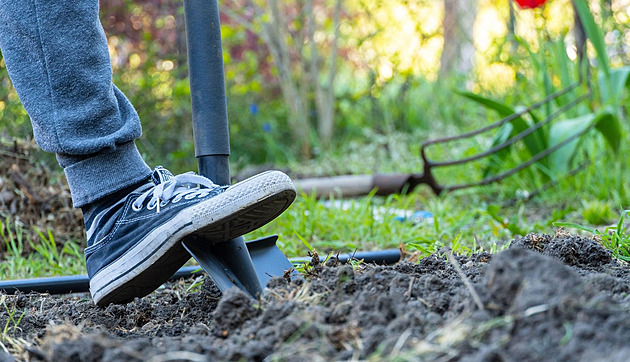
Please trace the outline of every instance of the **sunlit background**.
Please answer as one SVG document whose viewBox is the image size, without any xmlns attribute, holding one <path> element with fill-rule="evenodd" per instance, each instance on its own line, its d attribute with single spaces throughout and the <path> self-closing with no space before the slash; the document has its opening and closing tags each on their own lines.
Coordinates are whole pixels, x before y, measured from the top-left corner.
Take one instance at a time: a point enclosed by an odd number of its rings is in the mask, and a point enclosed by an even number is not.
<svg viewBox="0 0 630 362">
<path fill-rule="evenodd" d="M 476 92 L 517 104 L 527 104 L 546 93 L 541 84 L 542 71 L 548 73 L 554 87 L 562 87 L 556 62 L 560 49 L 573 64 L 569 74 L 575 79 L 577 56 L 573 7 L 570 0 L 550 0 L 538 9 L 522 9 L 514 2 L 506 0 L 344 0 L 289 1 L 228 0 L 220 2 L 227 86 L 235 167 L 256 163 L 280 163 L 317 157 L 332 149 L 378 135 L 400 132 L 422 138 L 445 133 L 452 127 L 485 122 L 487 117 L 449 91 L 456 89 Z M 170 164 L 178 171 L 194 167 L 192 137 L 182 2 L 150 0 L 133 1 L 101 0 L 101 16 L 108 37 L 115 82 L 131 99 L 141 116 L 145 135 L 140 141 L 141 151 L 151 161 Z M 630 63 L 630 0 L 590 1 L 591 10 L 603 32 L 611 67 L 619 67 Z M 4 125 L 0 132 L 10 135 L 30 133 L 27 115 L 21 107 L 1 62 L 0 115 Z M 596 53 L 588 42 L 588 57 L 592 68 L 597 66 Z M 277 7 L 281 18 L 275 19 L 271 9 Z M 278 63 L 279 53 L 289 61 Z M 284 46 L 274 50 L 274 43 Z"/>
</svg>

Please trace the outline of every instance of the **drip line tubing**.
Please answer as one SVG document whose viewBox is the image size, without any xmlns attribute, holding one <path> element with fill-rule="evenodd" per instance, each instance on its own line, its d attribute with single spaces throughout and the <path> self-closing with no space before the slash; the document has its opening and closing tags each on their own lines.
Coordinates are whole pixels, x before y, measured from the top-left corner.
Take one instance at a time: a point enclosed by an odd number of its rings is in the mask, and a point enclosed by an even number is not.
<svg viewBox="0 0 630 362">
<path fill-rule="evenodd" d="M 55 294 L 64 294 L 89 292 L 89 279 L 87 275 L 75 275 L 73 276 L 65 276 L 12 280 L 0 281 L 0 293 L 9 294 L 14 294 L 17 292 L 28 293 L 33 292 Z M 352 260 L 361 260 L 367 264 L 390 265 L 395 264 L 401 259 L 400 249 L 386 249 L 378 251 L 369 251 L 341 254 L 338 256 L 340 263 L 347 263 Z M 172 281 L 184 278 L 188 278 L 199 275 L 204 270 L 199 266 L 183 266 L 168 280 Z M 302 264 L 310 261 L 313 258 L 299 257 L 289 259 L 294 264 Z M 338 257 L 335 254 L 319 256 L 320 262 L 324 262 L 329 257 Z"/>
</svg>

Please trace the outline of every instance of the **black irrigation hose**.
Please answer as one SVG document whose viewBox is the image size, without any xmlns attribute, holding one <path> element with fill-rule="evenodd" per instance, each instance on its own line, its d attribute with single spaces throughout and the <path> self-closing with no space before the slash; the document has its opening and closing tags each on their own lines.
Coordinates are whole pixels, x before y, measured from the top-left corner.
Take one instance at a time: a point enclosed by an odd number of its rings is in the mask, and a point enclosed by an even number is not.
<svg viewBox="0 0 630 362">
<path fill-rule="evenodd" d="M 64 294 L 85 292 L 89 291 L 89 279 L 87 275 L 69 276 L 40 278 L 0 281 L 0 292 L 7 294 L 14 294 L 18 292 L 28 293 L 33 292 L 55 294 Z M 359 252 L 348 254 L 341 254 L 338 256 L 341 263 L 346 263 L 351 260 L 362 260 L 366 263 L 372 263 L 382 265 L 389 265 L 394 264 L 399 261 L 401 257 L 400 250 L 396 249 L 386 249 L 386 250 L 366 252 Z M 171 281 L 183 278 L 188 278 L 196 275 L 203 270 L 198 266 L 186 266 L 179 269 L 170 279 Z M 300 264 L 311 260 L 311 258 L 291 258 L 291 262 L 295 264 Z M 323 262 L 328 256 L 320 256 L 320 261 Z M 338 255 L 331 255 L 335 257 Z"/>
<path fill-rule="evenodd" d="M 369 264 L 390 265 L 397 263 L 401 258 L 401 254 L 399 249 L 386 249 L 384 250 L 376 251 L 358 252 L 343 254 L 334 254 L 319 256 L 320 262 L 324 262 L 327 258 L 331 258 L 333 257 L 338 258 L 341 263 L 346 263 L 351 260 L 364 260 L 362 261 Z M 302 264 L 312 260 L 312 258 L 291 258 L 290 261 L 294 264 Z"/>
</svg>

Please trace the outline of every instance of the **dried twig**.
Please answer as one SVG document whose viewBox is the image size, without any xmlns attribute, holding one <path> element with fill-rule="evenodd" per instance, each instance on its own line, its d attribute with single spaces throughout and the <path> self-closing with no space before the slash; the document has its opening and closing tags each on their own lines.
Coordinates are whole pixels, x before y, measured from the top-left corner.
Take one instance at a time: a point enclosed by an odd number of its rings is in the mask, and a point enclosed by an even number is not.
<svg viewBox="0 0 630 362">
<path fill-rule="evenodd" d="M 26 156 L 18 153 L 12 152 L 6 150 L 0 149 L 0 155 L 16 158 L 17 159 L 28 160 L 30 159 Z"/>
<path fill-rule="evenodd" d="M 475 303 L 480 310 L 485 310 L 481 299 L 470 281 L 467 277 L 463 272 L 459 264 L 452 254 L 450 249 L 446 251 L 447 258 L 454 268 L 471 294 L 472 297 Z"/>
<path fill-rule="evenodd" d="M 169 352 L 151 357 L 148 361 L 153 362 L 158 362 L 178 360 L 195 361 L 206 361 L 207 357 L 197 353 L 185 351 L 171 351 Z"/>
<path fill-rule="evenodd" d="M 13 181 L 20 189 L 29 200 L 30 203 L 35 205 L 40 204 L 43 202 L 32 190 L 31 186 L 24 176 L 21 173 L 17 165 L 13 164 L 10 169 L 8 173 L 10 177 L 11 177 Z"/>
</svg>

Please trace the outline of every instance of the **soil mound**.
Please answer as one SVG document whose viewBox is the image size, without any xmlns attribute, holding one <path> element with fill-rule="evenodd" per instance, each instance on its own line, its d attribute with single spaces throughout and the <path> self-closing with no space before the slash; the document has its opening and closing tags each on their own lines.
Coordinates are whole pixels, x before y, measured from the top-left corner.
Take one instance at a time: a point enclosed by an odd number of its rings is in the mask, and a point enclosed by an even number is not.
<svg viewBox="0 0 630 362">
<path fill-rule="evenodd" d="M 69 188 L 62 174 L 57 170 L 50 169 L 34 155 L 43 153 L 33 141 L 18 140 L 10 141 L 0 138 L 0 221 L 4 228 L 11 228 L 15 232 L 16 223 L 28 231 L 31 240 L 39 240 L 36 228 L 46 235 L 47 230 L 55 230 L 54 236 L 59 240 L 70 238 L 78 240 L 83 239 L 83 226 L 80 211 L 73 209 Z M 0 254 L 5 251 L 5 244 L 0 242 Z M 30 252 L 29 246 L 26 242 L 24 253 Z"/>
<path fill-rule="evenodd" d="M 623 350 L 626 355 L 630 350 L 622 341 L 630 330 L 630 321 L 627 317 L 630 311 L 628 301 L 619 304 L 605 291 L 626 289 L 624 281 L 595 273 L 585 278 L 568 265 L 559 263 L 556 259 L 520 248 L 513 248 L 497 255 L 487 269 L 480 287 L 487 315 L 475 320 L 482 323 L 506 323 L 481 339 L 488 346 L 495 346 L 493 353 L 508 359 L 527 361 L 546 360 L 570 360 L 590 356 L 584 360 L 614 360 L 622 356 L 618 351 Z M 573 245 L 582 243 L 586 239 L 566 237 L 567 243 Z M 587 246 L 586 250 L 598 250 Z M 599 253 L 595 251 L 594 256 L 598 257 Z M 488 353 L 487 347 L 482 353 Z"/>
<path fill-rule="evenodd" d="M 531 235 L 514 241 L 511 248 L 495 255 L 481 254 L 449 260 L 443 255 L 433 255 L 415 263 L 403 262 L 394 266 L 321 266 L 305 280 L 274 279 L 269 290 L 260 300 L 253 301 L 238 290 L 227 291 L 222 297 L 209 280 L 182 281 L 167 285 L 149 296 L 126 305 L 98 308 L 85 296 L 53 296 L 37 294 L 4 297 L 5 311 L 0 311 L 0 323 L 8 326 L 10 340 L 2 342 L 17 357 L 52 361 L 67 360 L 115 360 L 119 361 L 162 360 L 283 360 L 296 359 L 325 360 L 380 359 L 419 360 L 432 359 L 477 361 L 482 360 L 625 360 L 630 350 L 626 342 L 630 329 L 630 286 L 626 265 L 604 257 L 595 240 L 568 235 L 557 237 Z M 578 247 L 579 253 L 553 254 L 551 250 L 569 250 L 561 242 Z M 12 320 L 22 314 L 21 322 L 14 329 Z"/>
<path fill-rule="evenodd" d="M 523 237 L 518 237 L 511 243 L 510 247 L 521 247 L 542 253 L 542 254 L 551 256 L 570 266 L 586 267 L 600 267 L 612 262 L 612 253 L 594 239 L 581 236 L 572 235 L 560 230 L 553 236 L 542 234 L 530 234 Z"/>
</svg>

